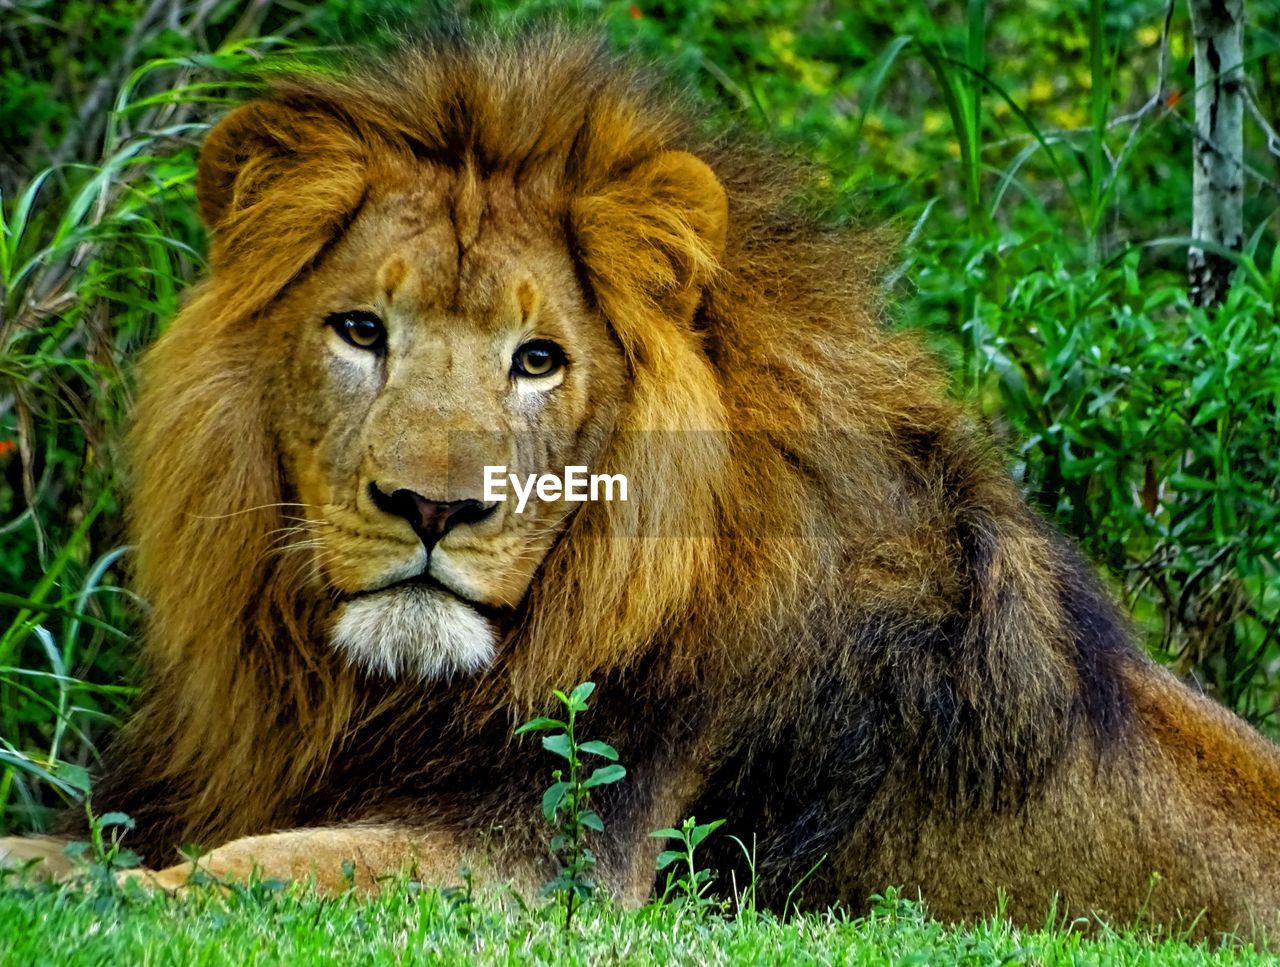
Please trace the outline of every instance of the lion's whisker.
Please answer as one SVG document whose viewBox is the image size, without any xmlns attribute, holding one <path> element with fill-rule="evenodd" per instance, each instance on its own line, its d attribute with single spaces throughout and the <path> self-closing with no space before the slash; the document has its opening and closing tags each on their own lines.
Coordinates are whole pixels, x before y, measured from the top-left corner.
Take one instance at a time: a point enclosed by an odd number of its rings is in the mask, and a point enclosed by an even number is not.
<svg viewBox="0 0 1280 967">
<path fill-rule="evenodd" d="M 200 514 L 188 511 L 186 515 L 191 518 L 205 520 L 218 520 L 231 518 L 270 509 L 284 507 L 297 507 L 306 509 L 308 505 L 290 500 L 289 502 L 278 502 L 262 504 L 224 514 L 212 515 Z"/>
</svg>

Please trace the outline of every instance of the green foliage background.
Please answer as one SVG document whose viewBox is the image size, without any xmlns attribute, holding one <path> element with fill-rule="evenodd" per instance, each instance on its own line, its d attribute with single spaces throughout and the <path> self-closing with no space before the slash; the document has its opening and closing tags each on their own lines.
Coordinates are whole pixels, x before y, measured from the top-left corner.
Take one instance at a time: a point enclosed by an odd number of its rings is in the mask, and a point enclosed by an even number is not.
<svg viewBox="0 0 1280 967">
<path fill-rule="evenodd" d="M 123 589 L 129 564 L 121 529 L 122 464 L 116 443 L 128 415 L 130 362 L 174 312 L 185 286 L 202 271 L 203 238 L 190 185 L 201 131 L 248 83 L 250 70 L 290 51 L 351 41 L 378 44 L 453 13 L 505 25 L 555 16 L 601 27 L 613 43 L 656 61 L 737 124 L 760 131 L 817 164 L 831 201 L 844 215 L 896 223 L 907 243 L 885 289 L 894 324 L 920 326 L 953 366 L 956 387 L 1007 448 L 1010 466 L 1033 501 L 1083 544 L 1131 607 L 1151 651 L 1264 728 L 1275 731 L 1280 653 L 1280 264 L 1277 249 L 1280 167 L 1257 127 L 1249 127 L 1246 223 L 1253 230 L 1227 305 L 1210 313 L 1188 305 L 1183 269 L 1190 219 L 1191 91 L 1189 23 L 1182 3 L 1172 10 L 1165 86 L 1157 91 L 1166 6 L 1150 0 L 1031 0 L 1016 5 L 905 0 L 850 4 L 800 0 L 534 3 L 476 0 L 459 8 L 413 0 L 20 0 L 0 23 L 0 182 L 4 219 L 0 267 L 0 828 L 37 828 L 85 789 L 102 745 L 127 709 L 137 673 L 131 634 L 144 607 Z M 1280 118 L 1280 7 L 1254 0 L 1247 36 L 1248 73 L 1264 116 Z"/>
</svg>

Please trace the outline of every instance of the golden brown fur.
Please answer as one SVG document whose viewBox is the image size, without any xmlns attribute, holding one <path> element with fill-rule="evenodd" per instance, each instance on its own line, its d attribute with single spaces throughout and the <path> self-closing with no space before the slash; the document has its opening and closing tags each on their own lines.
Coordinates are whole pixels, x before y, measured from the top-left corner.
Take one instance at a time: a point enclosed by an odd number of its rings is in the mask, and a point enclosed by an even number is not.
<svg viewBox="0 0 1280 967">
<path fill-rule="evenodd" d="M 187 841 L 216 848 L 207 862 L 218 872 L 296 875 L 307 868 L 334 885 L 345 858 L 374 875 L 410 862 L 433 881 L 484 854 L 492 876 L 533 885 L 546 873 L 536 799 L 548 763 L 509 732 L 557 687 L 592 678 L 599 686 L 588 729 L 618 745 L 630 776 L 602 796 L 601 880 L 622 897 L 642 898 L 653 885 L 651 831 L 694 813 L 757 845 L 761 899 L 778 905 L 811 867 L 806 899 L 855 905 L 888 884 L 921 891 L 935 913 L 950 918 L 989 914 L 1002 887 L 1017 920 L 1039 924 L 1055 895 L 1060 913 L 1158 922 L 1220 930 L 1273 927 L 1280 904 L 1280 760 L 1255 732 L 1146 662 L 1079 556 L 1030 512 L 977 429 L 946 397 L 944 377 L 915 337 L 882 326 L 875 290 L 883 238 L 821 223 L 797 208 L 804 171 L 765 152 L 701 134 L 691 112 L 584 42 L 544 34 L 519 42 L 421 44 L 378 70 L 283 80 L 214 130 L 202 156 L 198 195 L 212 234 L 212 273 L 148 357 L 133 443 L 136 587 L 152 604 L 145 644 L 151 685 L 95 793 L 96 807 L 129 811 L 139 823 L 134 846 L 158 869 Z M 354 665 L 325 639 L 334 603 L 306 554 L 272 554 L 273 542 L 312 475 L 307 386 L 281 368 L 308 302 L 376 255 L 380 283 L 393 291 L 432 248 L 393 268 L 373 241 L 379 200 L 413 190 L 447 213 L 454 314 L 470 320 L 464 263 L 497 245 L 507 271 L 532 265 L 590 340 L 598 378 L 571 418 L 599 436 L 594 463 L 628 474 L 635 499 L 558 517 L 517 602 L 500 619 L 496 657 L 477 675 L 393 681 Z M 726 877 L 741 859 L 728 845 L 709 858 Z"/>
</svg>

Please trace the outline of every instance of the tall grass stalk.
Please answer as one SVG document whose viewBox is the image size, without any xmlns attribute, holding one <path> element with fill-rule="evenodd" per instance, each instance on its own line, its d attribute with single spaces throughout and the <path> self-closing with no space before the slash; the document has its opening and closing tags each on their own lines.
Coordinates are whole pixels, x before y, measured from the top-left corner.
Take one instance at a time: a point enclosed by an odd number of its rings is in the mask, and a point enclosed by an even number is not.
<svg viewBox="0 0 1280 967">
<path fill-rule="evenodd" d="M 98 160 L 56 163 L 33 173 L 24 186 L 0 205 L 0 441 L 10 425 L 21 463 L 19 511 L 2 525 L 13 548 L 28 547 L 32 556 L 0 561 L 28 590 L 0 589 L 0 827 L 39 826 L 66 801 L 84 793 L 101 734 L 115 724 L 131 693 L 126 646 L 135 610 L 117 574 L 126 555 L 119 528 L 118 432 L 131 400 L 125 363 L 176 309 L 180 294 L 201 267 L 200 230 L 190 204 L 196 146 L 208 114 L 241 84 L 267 42 L 232 44 L 210 56 L 154 59 L 131 70 L 110 104 Z"/>
</svg>

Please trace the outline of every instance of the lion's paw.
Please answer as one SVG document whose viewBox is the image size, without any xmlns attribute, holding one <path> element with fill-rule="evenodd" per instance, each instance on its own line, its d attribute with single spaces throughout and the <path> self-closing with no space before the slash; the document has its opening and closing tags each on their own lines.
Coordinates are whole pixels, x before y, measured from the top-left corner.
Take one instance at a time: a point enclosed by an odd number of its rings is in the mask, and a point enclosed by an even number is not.
<svg viewBox="0 0 1280 967">
<path fill-rule="evenodd" d="M 114 875 L 117 886 L 127 889 L 136 887 L 151 893 L 163 893 L 173 896 L 185 894 L 193 888 L 214 888 L 226 892 L 234 876 L 226 871 L 216 872 L 210 868 L 209 858 L 202 858 L 198 870 L 188 861 L 158 870 L 143 868 L 133 868 L 119 871 Z"/>
<path fill-rule="evenodd" d="M 65 851 L 69 840 L 50 836 L 0 837 L 0 871 L 25 871 L 25 875 L 37 880 L 60 880 L 69 877 L 76 869 L 73 859 Z"/>
<path fill-rule="evenodd" d="M 145 891 L 175 895 L 189 886 L 191 881 L 191 871 L 189 863 L 160 870 L 137 868 L 122 870 L 115 874 L 115 882 L 123 889 L 140 888 Z"/>
</svg>

